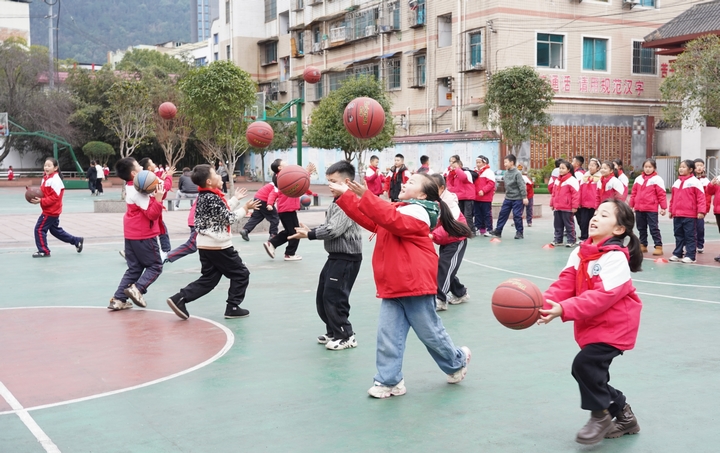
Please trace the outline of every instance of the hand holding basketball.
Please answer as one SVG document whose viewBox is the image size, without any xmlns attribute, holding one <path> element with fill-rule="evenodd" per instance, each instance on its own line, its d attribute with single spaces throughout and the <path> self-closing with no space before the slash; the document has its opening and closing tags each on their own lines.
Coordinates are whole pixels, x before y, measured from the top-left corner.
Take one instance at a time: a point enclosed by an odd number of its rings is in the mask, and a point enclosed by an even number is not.
<svg viewBox="0 0 720 453">
<path fill-rule="evenodd" d="M 157 184 L 155 194 L 155 199 L 160 202 L 162 202 L 165 191 L 164 184 L 160 183 L 161 184 Z"/>
<path fill-rule="evenodd" d="M 563 312 L 563 309 L 561 305 L 555 302 L 550 300 L 545 300 L 553 307 L 550 309 L 540 309 L 539 312 L 543 315 L 547 316 L 540 316 L 537 322 L 538 325 L 543 324 L 547 324 L 557 317 L 561 316 Z"/>
</svg>

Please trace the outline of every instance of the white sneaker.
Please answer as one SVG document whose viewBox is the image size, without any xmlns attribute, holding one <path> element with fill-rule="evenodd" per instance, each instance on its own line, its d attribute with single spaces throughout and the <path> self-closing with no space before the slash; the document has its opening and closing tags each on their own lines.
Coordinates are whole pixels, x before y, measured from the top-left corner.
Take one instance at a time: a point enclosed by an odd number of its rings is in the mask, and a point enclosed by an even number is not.
<svg viewBox="0 0 720 453">
<path fill-rule="evenodd" d="M 142 294 L 136 286 L 135 284 L 131 284 L 128 288 L 124 289 L 124 294 L 128 297 L 137 305 L 143 308 L 147 307 L 147 303 L 144 299 Z"/>
<path fill-rule="evenodd" d="M 482 236 L 487 237 L 492 237 L 491 230 L 490 230 L 486 231 L 486 232 L 482 234 Z"/>
<path fill-rule="evenodd" d="M 436 311 L 446 311 L 447 309 L 447 302 L 444 302 L 439 299 L 436 298 Z"/>
<path fill-rule="evenodd" d="M 275 258 L 275 247 L 269 242 L 264 242 L 263 245 L 268 255 L 273 259 Z"/>
<path fill-rule="evenodd" d="M 293 256 L 287 255 L 285 255 L 284 258 L 285 261 L 297 261 L 302 260 L 302 256 L 296 255 L 291 255 Z"/>
<path fill-rule="evenodd" d="M 346 339 L 333 339 L 327 342 L 325 346 L 327 350 L 341 350 L 346 349 L 353 348 L 357 347 L 357 342 L 354 335 L 353 335 Z"/>
<path fill-rule="evenodd" d="M 116 311 L 128 309 L 132 308 L 133 306 L 132 302 L 128 301 L 122 301 L 113 297 L 113 298 L 110 299 L 110 302 L 107 308 L 110 310 Z"/>
<path fill-rule="evenodd" d="M 120 250 L 119 253 L 121 257 L 125 258 L 125 252 L 122 250 Z"/>
<path fill-rule="evenodd" d="M 699 248 L 699 247 L 696 249 L 697 253 L 701 253 L 700 254 L 704 253 L 704 248 Z"/>
<path fill-rule="evenodd" d="M 459 298 L 454 296 L 452 298 L 448 298 L 448 303 L 455 305 L 457 304 L 461 304 L 466 302 L 469 301 L 469 294 L 467 293 Z"/>
<path fill-rule="evenodd" d="M 168 252 L 165 252 L 161 250 L 160 253 L 161 259 L 161 263 L 165 263 L 165 262 L 167 259 Z"/>
<path fill-rule="evenodd" d="M 688 257 L 685 257 L 680 260 L 682 263 L 689 264 L 696 263 L 696 260 L 694 260 Z"/>
<path fill-rule="evenodd" d="M 672 255 L 668 260 L 668 261 L 673 262 L 680 262 L 681 260 L 682 259 L 674 255 Z"/>
<path fill-rule="evenodd" d="M 334 341 L 334 337 L 332 335 L 328 334 L 324 334 L 317 337 L 317 340 L 319 344 L 326 344 L 330 341 Z"/>
<path fill-rule="evenodd" d="M 368 394 L 372 397 L 380 399 L 387 398 L 394 396 L 400 396 L 406 394 L 406 388 L 404 384 L 404 379 L 399 382 L 399 383 L 392 387 L 386 386 L 378 382 L 375 382 L 373 387 L 368 390 Z"/>
<path fill-rule="evenodd" d="M 471 359 L 471 352 L 469 348 L 463 345 L 460 349 L 465 353 L 466 357 L 466 361 L 464 366 L 459 370 L 452 374 L 447 375 L 447 382 L 451 384 L 455 384 L 461 382 L 467 374 L 467 368 Z"/>
</svg>

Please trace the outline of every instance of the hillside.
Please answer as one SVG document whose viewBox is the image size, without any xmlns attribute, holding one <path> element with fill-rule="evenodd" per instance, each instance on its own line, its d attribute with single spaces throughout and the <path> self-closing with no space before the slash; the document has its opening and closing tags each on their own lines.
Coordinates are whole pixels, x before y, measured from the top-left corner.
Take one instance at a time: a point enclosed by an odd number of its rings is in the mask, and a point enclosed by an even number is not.
<svg viewBox="0 0 720 453">
<path fill-rule="evenodd" d="M 107 52 L 126 48 L 131 45 L 146 44 L 154 44 L 170 41 L 189 41 L 191 32 L 190 20 L 191 0 L 134 0 L 112 1 L 82 0 L 62 0 L 54 6 L 54 15 L 59 13 L 58 56 L 61 59 L 71 58 L 84 63 L 105 63 L 107 59 Z M 43 18 L 48 15 L 48 5 L 41 0 L 36 0 L 30 5 L 31 25 L 31 39 L 33 44 L 48 45 L 48 20 Z"/>
</svg>

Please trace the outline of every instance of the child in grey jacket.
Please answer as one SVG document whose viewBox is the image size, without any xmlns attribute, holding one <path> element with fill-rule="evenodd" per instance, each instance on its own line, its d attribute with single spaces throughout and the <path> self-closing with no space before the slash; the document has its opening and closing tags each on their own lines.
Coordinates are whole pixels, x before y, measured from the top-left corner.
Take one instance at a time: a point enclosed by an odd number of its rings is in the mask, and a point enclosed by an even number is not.
<svg viewBox="0 0 720 453">
<path fill-rule="evenodd" d="M 491 231 L 491 236 L 499 238 L 512 210 L 516 232 L 515 239 L 523 239 L 523 224 L 522 220 L 523 208 L 528 202 L 526 186 L 521 173 L 516 167 L 516 158 L 512 153 L 504 158 L 504 164 L 506 171 L 504 178 L 504 182 L 506 194 L 499 215 L 495 230 Z"/>
</svg>

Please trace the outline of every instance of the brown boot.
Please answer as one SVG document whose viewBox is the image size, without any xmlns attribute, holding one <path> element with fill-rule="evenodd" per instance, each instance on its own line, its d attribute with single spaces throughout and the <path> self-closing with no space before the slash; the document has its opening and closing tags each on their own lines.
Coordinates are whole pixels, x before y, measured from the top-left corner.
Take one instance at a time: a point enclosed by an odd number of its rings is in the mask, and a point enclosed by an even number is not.
<svg viewBox="0 0 720 453">
<path fill-rule="evenodd" d="M 605 438 L 619 438 L 626 434 L 635 434 L 639 432 L 640 428 L 630 406 L 626 404 L 621 412 L 615 419 L 613 428 L 605 435 Z"/>
<path fill-rule="evenodd" d="M 607 410 L 600 411 L 592 411 L 590 419 L 582 429 L 577 433 L 576 442 L 587 445 L 593 445 L 599 443 L 614 426 L 611 416 Z"/>
<path fill-rule="evenodd" d="M 641 244 L 640 246 L 642 254 L 643 253 L 647 253 L 648 251 L 647 246 Z"/>
<path fill-rule="evenodd" d="M 655 249 L 653 253 L 654 256 L 661 256 L 663 255 L 663 251 L 662 246 L 655 246 L 654 249 Z"/>
</svg>

